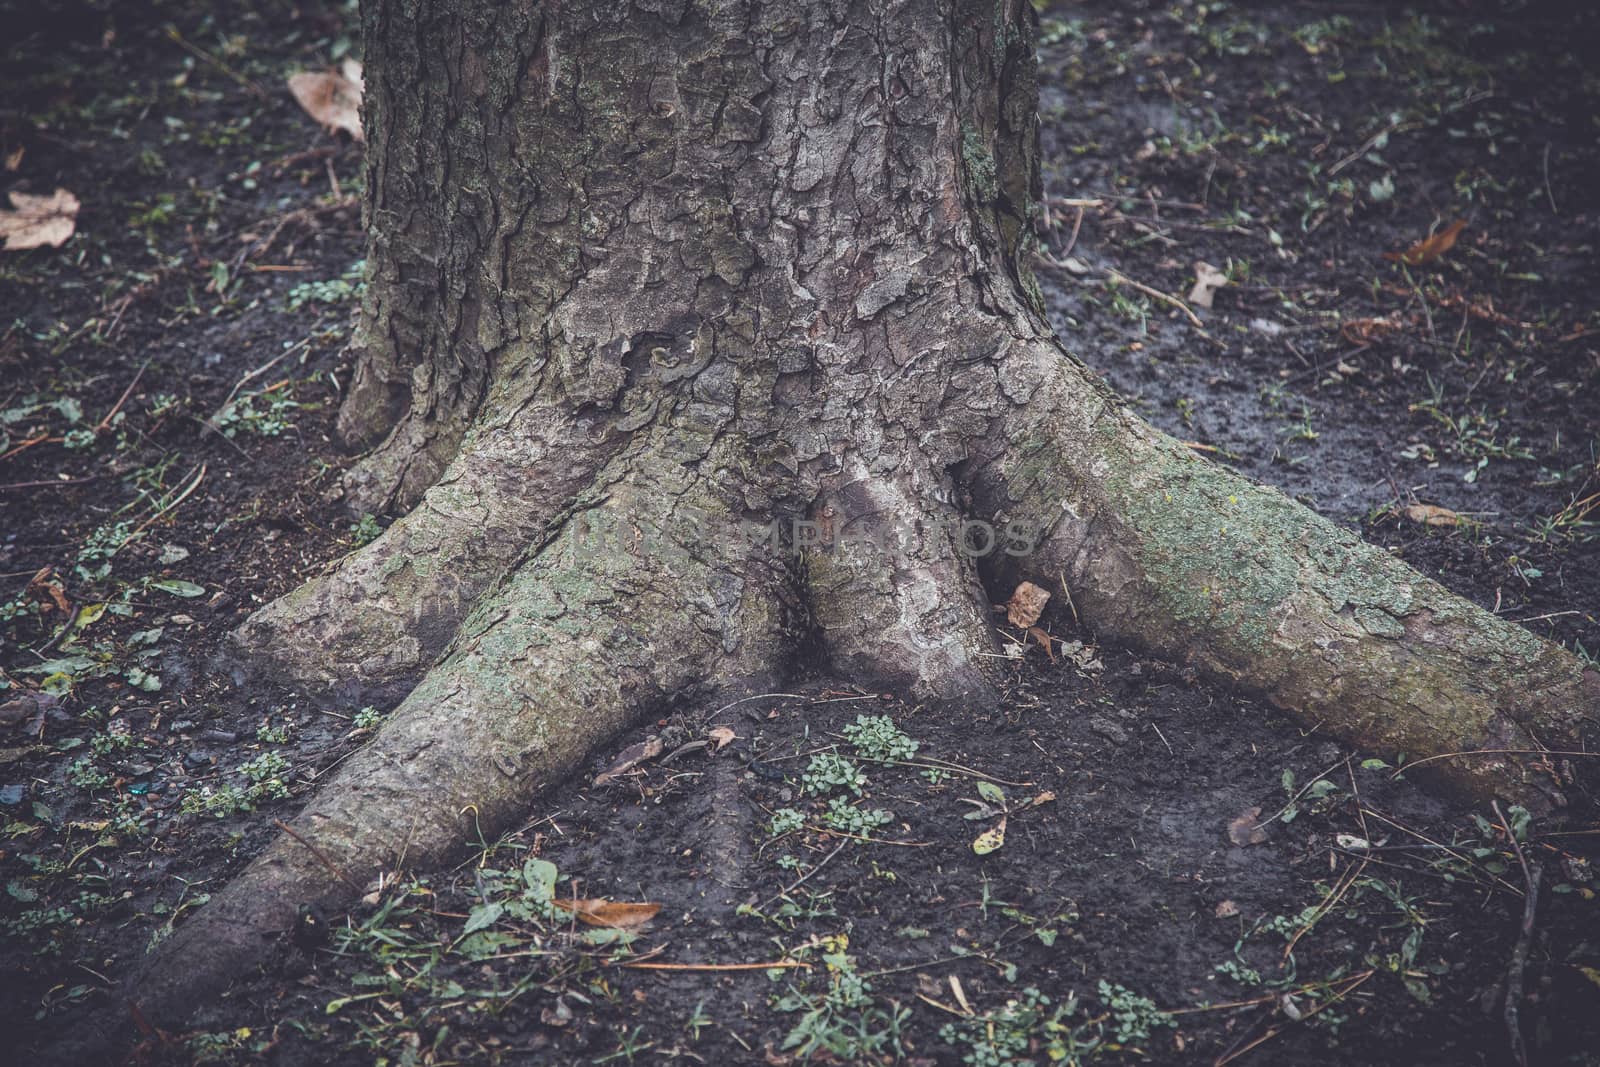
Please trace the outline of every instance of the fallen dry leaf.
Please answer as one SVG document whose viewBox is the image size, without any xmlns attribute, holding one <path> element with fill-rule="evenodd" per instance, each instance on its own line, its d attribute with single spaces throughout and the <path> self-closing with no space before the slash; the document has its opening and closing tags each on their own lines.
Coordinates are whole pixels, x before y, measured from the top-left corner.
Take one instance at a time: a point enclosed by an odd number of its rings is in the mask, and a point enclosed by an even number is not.
<svg viewBox="0 0 1600 1067">
<path fill-rule="evenodd" d="M 15 150 L 7 154 L 4 159 L 4 169 L 9 172 L 15 172 L 19 169 L 25 153 L 25 146 L 18 146 Z"/>
<path fill-rule="evenodd" d="M 0 237 L 6 250 L 24 250 L 44 246 L 59 247 L 75 233 L 76 218 L 81 205 L 77 198 L 65 189 L 58 188 L 48 197 L 13 191 L 9 194 L 14 210 L 0 209 Z"/>
<path fill-rule="evenodd" d="M 1044 649 L 1052 665 L 1057 661 L 1052 646 L 1052 638 L 1041 628 L 1037 626 L 1030 626 L 1027 630 L 1028 635 L 1032 636 Z"/>
<path fill-rule="evenodd" d="M 1411 266 L 1425 265 L 1437 259 L 1452 248 L 1466 224 L 1465 220 L 1458 219 L 1442 230 L 1418 242 L 1402 253 L 1389 252 L 1383 253 L 1383 258 Z"/>
<path fill-rule="evenodd" d="M 1243 847 L 1262 844 L 1269 838 L 1266 831 L 1258 825 L 1261 809 L 1257 805 L 1246 809 L 1228 824 L 1228 833 L 1229 840 L 1236 846 Z"/>
<path fill-rule="evenodd" d="M 965 1014 L 970 1015 L 974 1014 L 973 1010 L 958 976 L 951 974 L 948 979 L 952 994 Z"/>
<path fill-rule="evenodd" d="M 331 132 L 345 131 L 358 143 L 364 141 L 360 110 L 363 89 L 361 64 L 347 59 L 339 71 L 301 72 L 290 76 L 287 82 L 289 90 L 303 110 Z"/>
<path fill-rule="evenodd" d="M 1494 306 L 1493 297 L 1486 294 L 1470 298 L 1458 292 L 1441 294 L 1438 300 L 1438 306 L 1453 309 L 1460 309 L 1471 318 L 1517 329 L 1533 330 L 1538 328 L 1536 324 L 1516 319 L 1497 310 Z"/>
<path fill-rule="evenodd" d="M 1003 816 L 997 825 L 981 834 L 973 841 L 972 846 L 973 851 L 980 856 L 990 854 L 1003 846 L 1005 840 L 1006 820 Z"/>
<path fill-rule="evenodd" d="M 1188 296 L 1188 302 L 1193 305 L 1209 309 L 1213 307 L 1214 293 L 1228 283 L 1227 275 L 1205 261 L 1198 261 L 1194 264 L 1196 281 Z"/>
<path fill-rule="evenodd" d="M 1025 629 L 1034 625 L 1040 617 L 1051 596 L 1048 591 L 1030 582 L 1023 581 L 1015 589 L 1006 607 L 1008 621 L 1014 626 Z"/>
<path fill-rule="evenodd" d="M 642 926 L 657 915 L 663 906 L 658 903 L 630 902 L 618 902 L 603 898 L 555 899 L 551 902 L 555 907 L 571 913 L 581 922 L 592 926 L 626 929 Z"/>
<path fill-rule="evenodd" d="M 1434 526 L 1454 526 L 1459 524 L 1460 518 L 1458 514 L 1448 509 L 1438 506 L 1422 504 L 1411 504 L 1404 509 L 1405 516 L 1412 521 L 1420 524 Z"/>
<path fill-rule="evenodd" d="M 63 585 L 56 575 L 53 567 L 46 566 L 34 574 L 25 588 L 25 597 L 36 601 L 40 606 L 41 612 L 47 612 L 53 609 L 60 611 L 64 616 L 70 616 L 72 612 L 70 603 L 65 594 Z"/>
<path fill-rule="evenodd" d="M 59 703 L 59 699 L 53 695 L 23 689 L 20 694 L 0 704 L 0 727 L 13 727 L 41 718 L 45 711 Z"/>
<path fill-rule="evenodd" d="M 1367 344 L 1377 339 L 1400 330 L 1405 325 L 1395 315 L 1378 318 L 1358 318 L 1345 321 L 1341 326 L 1340 333 L 1345 340 L 1353 344 Z"/>
<path fill-rule="evenodd" d="M 602 786 L 614 780 L 622 774 L 643 762 L 660 756 L 664 750 L 664 743 L 657 737 L 652 735 L 644 741 L 635 744 L 623 750 L 608 768 L 593 780 L 593 786 Z"/>
<path fill-rule="evenodd" d="M 729 726 L 717 726 L 708 731 L 708 737 L 714 743 L 713 751 L 719 751 L 728 744 L 735 740 L 737 735 Z"/>
</svg>

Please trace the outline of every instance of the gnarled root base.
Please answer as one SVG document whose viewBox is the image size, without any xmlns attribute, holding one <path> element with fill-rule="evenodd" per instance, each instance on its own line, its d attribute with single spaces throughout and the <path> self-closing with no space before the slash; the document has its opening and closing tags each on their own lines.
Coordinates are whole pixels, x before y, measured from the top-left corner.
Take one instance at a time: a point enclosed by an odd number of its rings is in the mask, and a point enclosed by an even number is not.
<svg viewBox="0 0 1600 1067">
<path fill-rule="evenodd" d="M 608 738 L 679 693 L 716 686 L 739 688 L 780 670 L 809 625 L 849 676 L 905 686 L 921 698 L 961 703 L 993 699 L 983 665 L 994 644 L 972 562 L 952 536 L 954 485 L 863 471 L 841 476 L 811 511 L 817 536 L 837 547 L 791 556 L 737 522 L 702 475 L 650 460 L 664 445 L 648 440 L 605 466 L 586 495 L 482 592 L 448 649 L 365 748 L 341 765 L 271 848 L 163 944 L 129 985 L 149 1019 L 181 1018 L 198 989 L 221 989 L 258 959 L 304 903 L 340 908 L 381 871 L 439 866 L 467 842 L 499 831 Z M 1576 739 L 1600 702 L 1600 678 L 1565 653 L 1467 604 L 1307 510 L 1204 461 L 1131 419 L 1082 368 L 1052 352 L 1042 405 L 1010 434 L 1015 444 L 969 466 L 963 488 L 994 514 L 1026 519 L 1043 531 L 1035 552 L 1010 560 L 1004 580 L 1066 581 L 1084 624 L 1200 663 L 1353 741 L 1422 755 L 1459 749 L 1534 749 L 1559 738 Z M 439 519 L 431 508 L 243 628 L 243 641 L 278 633 L 297 597 L 323 598 L 317 642 L 298 646 L 290 664 L 313 683 L 374 662 L 360 653 L 417 633 L 404 614 L 362 610 L 363 598 L 402 604 L 417 579 L 413 569 L 374 567 Z M 1448 780 L 1546 807 L 1559 801 L 1559 777 L 1548 760 L 1504 754 L 1438 763 Z M 469 537 L 445 541 L 446 558 L 462 560 Z M 851 531 L 877 533 L 853 551 Z M 715 445 L 707 463 L 737 450 Z"/>
<path fill-rule="evenodd" d="M 372 346 L 340 424 L 347 436 L 390 435 L 356 480 L 360 504 L 422 501 L 376 542 L 248 622 L 240 645 L 314 688 L 415 686 L 371 742 L 325 781 L 287 834 L 165 942 L 125 987 L 151 1020 L 172 1021 L 246 969 L 302 903 L 343 904 L 381 870 L 437 864 L 480 834 L 494 834 L 616 732 L 684 692 L 782 673 L 793 648 L 820 648 L 855 679 L 902 686 L 919 699 L 965 703 L 993 700 L 990 607 L 1020 578 L 1068 588 L 1082 623 L 1253 689 L 1333 736 L 1410 755 L 1512 749 L 1435 764 L 1456 785 L 1545 807 L 1559 803 L 1567 769 L 1538 750 L 1583 747 L 1600 707 L 1600 676 L 1572 656 L 1461 600 L 1308 510 L 1203 460 L 1138 420 L 1049 334 L 1028 269 L 1028 205 L 1039 193 L 1033 6 L 1008 0 L 801 2 L 766 7 L 638 5 L 624 17 L 601 0 L 508 6 L 475 0 L 364 4 L 371 272 L 363 331 Z M 1032 534 L 977 562 L 960 530 L 963 518 Z M 411 375 L 409 409 L 390 403 L 402 375 Z"/>
<path fill-rule="evenodd" d="M 738 690 L 758 683 L 780 656 L 790 625 L 784 614 L 784 571 L 754 547 L 688 540 L 683 511 L 703 489 L 692 475 L 642 488 L 636 475 L 620 474 L 582 522 L 570 520 L 506 574 L 459 626 L 453 645 L 381 727 L 376 737 L 335 770 L 282 837 L 164 943 L 129 984 L 148 1019 L 181 1018 L 199 989 L 220 990 L 258 961 L 271 937 L 290 927 L 301 904 L 343 907 L 382 871 L 439 866 L 466 841 L 497 833 L 525 810 L 536 793 L 566 775 L 592 749 L 671 696 L 700 689 Z M 346 620 L 346 628 L 307 673 L 320 680 L 349 649 L 389 639 L 394 617 L 364 615 L 354 599 L 324 618 Z M 367 559 L 355 558 L 344 566 L 369 575 Z M 350 588 L 337 573 L 326 588 Z M 607 529 L 622 532 L 621 545 L 603 534 Z"/>
</svg>

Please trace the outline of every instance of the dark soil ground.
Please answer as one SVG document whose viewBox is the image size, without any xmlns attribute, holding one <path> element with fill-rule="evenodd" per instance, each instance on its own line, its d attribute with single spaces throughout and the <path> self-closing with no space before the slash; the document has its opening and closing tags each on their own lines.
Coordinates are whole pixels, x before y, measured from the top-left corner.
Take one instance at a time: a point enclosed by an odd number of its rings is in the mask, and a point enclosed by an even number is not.
<svg viewBox="0 0 1600 1067">
<path fill-rule="evenodd" d="M 826 679 L 726 708 L 688 707 L 617 743 L 503 840 L 472 842 L 458 870 L 377 884 L 354 913 L 316 918 L 185 1033 L 151 1040 L 150 1059 L 223 1063 L 934 1063 L 1169 1062 L 1482 1064 L 1516 1063 L 1505 1009 L 1509 979 L 1529 1063 L 1600 1063 L 1595 797 L 1578 784 L 1568 820 L 1541 824 L 1439 795 L 1395 753 L 1356 752 L 1143 651 L 1100 646 L 1059 599 L 1044 623 L 1068 645 L 1019 655 L 1003 711 L 955 721 Z M 79 196 L 78 232 L 62 249 L 0 253 L 0 861 L 5 1044 L 44 1047 L 90 1016 L 126 1018 L 108 986 L 247 859 L 386 711 L 331 705 L 234 676 L 218 643 L 248 612 L 377 531 L 386 517 L 351 517 L 328 495 L 344 457 L 329 442 L 359 287 L 359 147 L 321 133 L 282 91 L 286 73 L 333 64 L 352 47 L 344 5 L 145 3 L 1 9 L 0 187 Z M 1045 13 L 1046 298 L 1069 344 L 1169 432 L 1355 527 L 1462 594 L 1586 655 L 1600 651 L 1600 138 L 1597 19 L 1549 6 L 1092 3 Z M 662 905 L 642 929 L 584 925 L 548 902 L 555 895 Z M 1467 227 L 1443 257 L 1415 265 L 1385 260 L 1460 217 Z M 1212 308 L 1181 311 L 1200 260 L 1228 274 Z M 656 735 L 664 755 L 592 786 L 617 752 Z"/>
</svg>

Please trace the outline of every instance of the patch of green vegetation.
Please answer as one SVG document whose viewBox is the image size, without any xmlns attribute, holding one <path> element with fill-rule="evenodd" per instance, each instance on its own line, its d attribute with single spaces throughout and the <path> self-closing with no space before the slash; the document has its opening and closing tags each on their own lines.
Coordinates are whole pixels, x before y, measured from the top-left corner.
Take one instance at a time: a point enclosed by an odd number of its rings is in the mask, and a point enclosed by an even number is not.
<svg viewBox="0 0 1600 1067">
<path fill-rule="evenodd" d="M 184 1046 L 196 1067 L 204 1065 L 244 1063 L 269 1050 L 277 1041 L 269 1034 L 258 1034 L 249 1027 L 240 1027 L 233 1030 L 195 1033 L 186 1039 Z"/>
<path fill-rule="evenodd" d="M 90 738 L 90 748 L 96 757 L 109 757 L 115 753 L 135 747 L 136 741 L 132 734 L 126 730 L 106 729 L 98 732 Z"/>
<path fill-rule="evenodd" d="M 1316 20 L 1301 26 L 1294 31 L 1292 36 L 1308 54 L 1319 55 L 1345 40 L 1350 36 L 1353 26 L 1352 20 L 1346 15 L 1334 15 L 1327 18 Z"/>
<path fill-rule="evenodd" d="M 1502 436 L 1499 424 L 1505 412 L 1491 413 L 1483 409 L 1453 413 L 1447 410 L 1444 386 L 1429 374 L 1427 378 L 1429 390 L 1428 396 L 1410 406 L 1410 410 L 1426 414 L 1447 431 L 1453 439 L 1447 444 L 1451 451 L 1471 464 L 1462 475 L 1463 480 L 1471 484 L 1493 460 L 1527 460 L 1535 457 L 1518 435 Z"/>
<path fill-rule="evenodd" d="M 13 916 L 0 919 L 0 929 L 4 929 L 7 934 L 20 938 L 25 938 L 40 931 L 68 924 L 74 919 L 74 912 L 68 907 L 50 907 L 26 909 Z"/>
<path fill-rule="evenodd" d="M 1031 932 L 1046 948 L 1054 946 L 1063 929 L 1069 928 L 1081 919 L 1075 904 L 1068 902 L 1067 909 L 1046 917 L 1037 916 L 1011 905 L 1001 905 L 1001 914 Z"/>
<path fill-rule="evenodd" d="M 1127 1045 L 1148 1040 L 1154 1028 L 1175 1026 L 1171 1015 L 1158 1009 L 1153 1001 L 1119 985 L 1101 979 L 1097 985 L 1098 994 L 1112 1020 L 1113 1034 L 1118 1044 Z"/>
<path fill-rule="evenodd" d="M 1290 768 L 1282 771 L 1281 784 L 1288 799 L 1278 817 L 1285 825 L 1292 822 L 1301 814 L 1301 804 L 1305 804 L 1309 810 L 1319 813 L 1329 810 L 1337 800 L 1339 789 L 1336 783 L 1325 777 L 1318 778 L 1302 788 L 1296 789 L 1296 777 Z"/>
<path fill-rule="evenodd" d="M 1258 986 L 1262 984 L 1262 976 L 1259 971 L 1236 960 L 1227 960 L 1213 967 L 1214 973 L 1246 986 Z"/>
<path fill-rule="evenodd" d="M 129 229 L 140 230 L 151 230 L 165 225 L 173 221 L 178 215 L 178 207 L 176 197 L 170 193 L 159 193 L 154 201 L 137 202 L 134 206 L 137 210 L 129 216 L 127 221 Z"/>
<path fill-rule="evenodd" d="M 832 797 L 822 821 L 829 828 L 861 837 L 869 837 L 872 831 L 893 821 L 893 813 L 886 809 L 868 809 L 857 806 L 844 797 Z"/>
<path fill-rule="evenodd" d="M 368 1051 L 397 1053 L 407 1046 L 406 1032 L 433 1018 L 440 1005 L 466 994 L 461 984 L 436 972 L 453 947 L 419 921 L 418 909 L 433 895 L 426 882 L 418 879 L 389 894 L 368 918 L 332 929 L 333 950 L 354 961 L 362 968 L 348 980 L 357 991 L 330 998 L 324 1009 L 325 1016 L 335 1016 L 351 1006 L 376 999 L 403 996 L 408 1010 L 395 1013 L 395 1017 L 362 1024 L 354 1043 Z M 531 987 L 539 979 L 530 971 L 524 988 Z M 480 936 L 479 943 L 496 944 L 491 935 Z M 519 943 L 519 939 L 507 936 L 503 942 Z M 491 877 L 503 872 L 489 871 Z"/>
<path fill-rule="evenodd" d="M 854 762 L 836 753 L 818 753 L 812 757 L 802 777 L 802 788 L 805 793 L 816 795 L 826 795 L 837 789 L 843 789 L 859 796 L 868 780 Z"/>
<path fill-rule="evenodd" d="M 858 715 L 854 724 L 846 725 L 842 732 L 861 758 L 878 761 L 908 760 L 914 758 L 919 748 L 919 743 L 904 733 L 887 715 Z"/>
<path fill-rule="evenodd" d="M 844 1063 L 881 1062 L 889 1058 L 900 1060 L 905 1054 L 901 1033 L 910 1016 L 910 1010 L 894 1002 L 882 1003 L 874 996 L 872 985 L 858 971 L 855 958 L 847 954 L 848 938 L 842 934 L 820 940 L 821 959 L 827 975 L 821 990 L 790 984 L 785 993 L 773 998 L 773 1005 L 779 1012 L 800 1014 L 780 1047 L 780 1052 L 791 1052 L 805 1062 L 818 1057 Z M 797 949 L 793 957 L 804 960 L 812 949 Z"/>
<path fill-rule="evenodd" d="M 214 418 L 213 423 L 226 437 L 232 438 L 242 433 L 266 437 L 277 437 L 293 426 L 289 414 L 301 407 L 285 389 L 274 389 L 246 395 L 229 402 Z"/>
<path fill-rule="evenodd" d="M 324 1007 L 323 1017 L 355 1032 L 349 1044 L 375 1055 L 379 1062 L 403 1062 L 418 1049 L 416 1034 L 431 1035 L 420 1048 L 429 1056 L 446 1046 L 464 1016 L 489 1021 L 524 1009 L 529 993 L 540 989 L 546 1022 L 562 1026 L 575 1016 L 572 1006 L 618 1001 L 621 991 L 615 972 L 603 969 L 603 961 L 616 961 L 630 954 L 633 931 L 576 924 L 571 914 L 556 904 L 557 868 L 546 859 L 530 856 L 510 865 L 492 862 L 507 843 L 486 846 L 472 877 L 473 903 L 463 920 L 458 914 L 441 919 L 433 886 L 421 879 L 391 890 L 366 918 L 332 927 L 333 950 L 345 963 L 345 978 Z M 585 1062 L 622 1062 L 652 1046 L 639 1027 L 621 1030 L 616 1050 Z M 698 1009 L 687 1025 L 695 1031 L 713 1023 Z M 328 1041 L 327 1030 L 306 1035 Z M 510 961 L 507 970 L 495 966 L 497 961 Z"/>
<path fill-rule="evenodd" d="M 363 294 L 365 286 L 362 277 L 365 267 L 365 261 L 358 261 L 350 266 L 341 277 L 301 283 L 291 288 L 286 297 L 287 309 L 292 312 L 312 304 L 339 305 L 357 299 Z"/>
<path fill-rule="evenodd" d="M 265 752 L 237 767 L 235 771 L 245 779 L 244 783 L 228 783 L 215 787 L 207 785 L 184 795 L 180 809 L 184 815 L 207 815 L 220 820 L 242 812 L 252 811 L 265 802 L 289 797 L 289 788 L 284 780 L 290 768 L 288 759 L 278 752 Z"/>
<path fill-rule="evenodd" d="M 274 725 L 269 722 L 263 722 L 258 727 L 255 734 L 256 740 L 263 743 L 278 744 L 287 744 L 294 729 L 294 725 L 289 722 L 284 722 Z"/>
<path fill-rule="evenodd" d="M 798 830 L 805 825 L 805 815 L 794 808 L 780 808 L 771 815 L 768 826 L 770 836 L 777 837 Z"/>
<path fill-rule="evenodd" d="M 1142 295 L 1137 294 L 1130 296 L 1114 278 L 1104 283 L 1108 294 L 1108 304 L 1111 311 L 1120 318 L 1138 325 L 1141 333 L 1147 333 L 1150 313 L 1150 305 L 1148 299 Z"/>
<path fill-rule="evenodd" d="M 383 533 L 383 528 L 371 513 L 363 513 L 359 520 L 350 526 L 351 540 L 356 547 L 362 547 L 376 540 Z"/>
<path fill-rule="evenodd" d="M 106 771 L 91 757 L 86 756 L 76 759 L 69 767 L 67 773 L 68 782 L 78 788 L 90 792 L 108 788 L 112 781 L 112 776 Z"/>
<path fill-rule="evenodd" d="M 1098 1026 L 1089 1023 L 1071 1024 L 1078 1007 L 1076 996 L 1069 993 L 1065 1001 L 1057 1005 L 1037 988 L 1029 986 L 999 1009 L 946 1024 L 939 1031 L 940 1039 L 957 1050 L 967 1067 L 1035 1067 L 1041 1054 L 1047 1062 L 1075 1067 L 1088 1061 L 1102 1044 Z"/>
<path fill-rule="evenodd" d="M 1084 26 L 1085 20 L 1080 17 L 1066 17 L 1051 15 L 1041 19 L 1038 38 L 1038 44 L 1043 47 L 1048 47 L 1066 40 L 1081 44 L 1087 40 Z"/>
<path fill-rule="evenodd" d="M 78 550 L 74 572 L 78 578 L 91 582 L 103 580 L 111 574 L 111 558 L 135 537 L 135 523 L 125 520 L 105 524 L 97 528 L 86 537 Z"/>
</svg>

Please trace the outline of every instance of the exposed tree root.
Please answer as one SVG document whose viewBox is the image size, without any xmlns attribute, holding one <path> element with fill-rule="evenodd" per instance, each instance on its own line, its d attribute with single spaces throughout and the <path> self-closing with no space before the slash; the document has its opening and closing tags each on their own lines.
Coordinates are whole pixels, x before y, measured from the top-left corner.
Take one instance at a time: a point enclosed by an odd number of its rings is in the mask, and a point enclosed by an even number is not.
<svg viewBox="0 0 1600 1067">
<path fill-rule="evenodd" d="M 702 863 L 706 865 L 705 875 L 725 892 L 715 893 L 709 903 L 723 906 L 724 911 L 733 912 L 733 894 L 749 886 L 750 844 L 753 828 L 752 805 L 740 795 L 739 779 L 744 771 L 731 760 L 713 760 L 707 773 L 709 779 L 707 793 L 712 809 L 709 817 L 700 828 L 699 849 Z"/>
<path fill-rule="evenodd" d="M 1600 673 L 1570 653 L 1448 592 L 1386 552 L 1281 495 L 1203 459 L 1139 419 L 1075 360 L 1057 360 L 1045 387 L 1012 426 L 1008 443 L 975 481 L 981 506 L 1025 518 L 1048 532 L 1036 554 L 1017 561 L 1013 570 L 1042 583 L 1065 580 L 1082 620 L 1109 635 L 1188 661 L 1266 698 L 1316 729 L 1369 748 L 1418 756 L 1448 751 L 1578 749 L 1600 720 Z M 1561 804 L 1573 770 L 1550 758 L 1502 753 L 1440 761 L 1435 773 L 1474 794 L 1509 796 L 1542 812 Z"/>
<path fill-rule="evenodd" d="M 778 588 L 787 578 L 753 549 L 685 540 L 677 527 L 680 507 L 699 489 L 692 478 L 643 488 L 623 477 L 593 509 L 613 517 L 626 537 L 620 549 L 594 541 L 591 527 L 572 521 L 488 594 L 466 620 L 451 651 L 422 680 L 368 744 L 337 768 L 281 838 L 158 948 L 127 986 L 150 1020 L 182 1019 L 198 990 L 220 991 L 258 962 L 271 938 L 288 928 L 301 904 L 342 907 L 382 870 L 437 867 L 465 842 L 493 836 L 525 811 L 532 797 L 570 771 L 596 746 L 671 696 L 703 687 L 754 682 L 753 668 L 779 662 L 785 628 Z"/>
<path fill-rule="evenodd" d="M 546 525 L 555 519 L 624 440 L 598 418 L 580 418 L 545 403 L 503 404 L 467 437 L 466 448 L 417 506 L 374 541 L 338 563 L 336 567 L 254 614 L 238 632 L 235 647 L 273 672 L 305 685 L 355 696 L 391 688 L 397 698 L 428 668 L 454 637 L 464 617 Z"/>
<path fill-rule="evenodd" d="M 819 533 L 838 550 L 806 554 L 812 608 L 834 665 L 848 677 L 876 680 L 902 688 L 913 700 L 989 705 L 996 694 L 985 675 L 985 657 L 998 654 L 986 602 L 970 552 L 964 553 L 960 544 L 962 516 L 949 503 L 951 490 L 945 480 L 879 477 L 862 473 L 843 481 L 817 509 Z"/>
<path fill-rule="evenodd" d="M 746 537 L 705 481 L 685 465 L 651 465 L 663 443 L 648 440 L 615 459 L 552 535 L 480 598 L 447 651 L 376 736 L 323 785 L 285 835 L 159 949 L 132 986 L 147 1017 L 179 1018 L 196 988 L 219 988 L 248 968 L 305 902 L 338 908 L 381 870 L 437 867 L 465 842 L 496 833 L 604 741 L 677 694 L 719 679 L 752 680 L 781 666 L 796 629 L 786 621 L 790 579 L 768 546 Z M 1525 723 L 1574 736 L 1596 707 L 1599 679 L 1573 657 L 1470 605 L 1306 509 L 1205 461 L 1134 419 L 1076 363 L 1041 347 L 1044 385 L 1003 448 L 967 472 L 972 499 L 1002 518 L 1021 518 L 1045 531 L 1033 553 L 1012 558 L 1002 573 L 1067 584 L 1085 624 L 1192 661 L 1262 693 L 1340 737 L 1370 745 L 1434 752 L 1440 738 L 1463 749 L 1536 747 L 1542 737 Z M 814 510 L 820 537 L 843 548 L 806 555 L 806 596 L 831 657 L 854 677 L 905 686 L 923 700 L 990 701 L 982 658 L 995 647 L 982 592 L 959 542 L 959 511 L 945 502 L 961 487 L 865 474 L 839 477 Z M 1543 761 L 1497 756 L 1457 763 L 1448 775 L 1459 784 L 1546 805 L 1559 802 L 1559 781 Z M 411 631 L 414 623 L 396 610 L 386 632 L 359 620 L 328 646 L 341 649 Z M 445 509 L 427 507 L 388 538 L 436 537 Z M 346 561 L 326 589 L 373 572 L 375 553 Z M 257 639 L 281 618 L 277 607 L 243 633 Z M 323 594 L 334 608 L 353 604 L 346 591 Z M 311 658 L 313 679 L 326 679 L 327 661 Z"/>
</svg>

